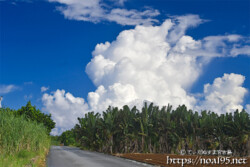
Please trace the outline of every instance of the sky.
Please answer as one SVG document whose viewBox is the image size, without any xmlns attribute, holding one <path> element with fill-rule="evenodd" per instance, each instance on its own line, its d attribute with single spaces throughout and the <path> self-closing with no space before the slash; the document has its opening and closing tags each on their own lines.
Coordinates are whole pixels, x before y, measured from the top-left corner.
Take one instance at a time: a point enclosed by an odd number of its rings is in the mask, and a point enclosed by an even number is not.
<svg viewBox="0 0 250 167">
<path fill-rule="evenodd" d="M 189 108 L 197 111 L 210 110 L 220 114 L 245 109 L 250 113 L 250 0 L 244 0 L 106 0 L 0 0 L 0 96 L 3 96 L 1 106 L 17 109 L 26 104 L 29 100 L 44 113 L 50 113 L 57 125 L 52 134 L 59 134 L 63 131 L 72 128 L 77 122 L 77 117 L 83 117 L 88 111 L 103 112 L 109 105 L 121 107 L 125 105 L 141 107 L 144 101 L 153 102 L 161 107 L 170 103 L 175 107 L 184 104 Z"/>
</svg>

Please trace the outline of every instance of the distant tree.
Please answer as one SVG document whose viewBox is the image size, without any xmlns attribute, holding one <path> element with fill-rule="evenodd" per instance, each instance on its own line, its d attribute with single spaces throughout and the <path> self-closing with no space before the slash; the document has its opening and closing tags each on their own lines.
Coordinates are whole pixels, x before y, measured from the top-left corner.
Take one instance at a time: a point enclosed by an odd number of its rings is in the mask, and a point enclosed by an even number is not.
<svg viewBox="0 0 250 167">
<path fill-rule="evenodd" d="M 76 145 L 75 134 L 73 131 L 74 130 L 68 130 L 64 132 L 60 135 L 62 136 L 59 136 L 59 141 L 65 145 L 66 146 L 72 145 L 74 146 Z"/>
<path fill-rule="evenodd" d="M 20 107 L 22 108 L 16 111 L 16 115 L 24 115 L 26 119 L 40 123 L 44 124 L 48 131 L 49 134 L 54 127 L 55 127 L 55 123 L 51 118 L 51 114 L 47 115 L 48 114 L 43 113 L 38 109 L 34 106 L 33 107 L 30 101 L 25 105 L 27 106 Z"/>
<path fill-rule="evenodd" d="M 75 142 L 83 148 L 107 153 L 131 153 L 135 152 L 146 153 L 180 153 L 181 149 L 197 151 L 200 150 L 232 150 L 234 156 L 245 156 L 250 155 L 250 118 L 248 113 L 243 109 L 240 113 L 237 109 L 234 113 L 219 114 L 209 111 L 204 110 L 199 113 L 188 109 L 185 105 L 180 105 L 174 110 L 171 105 L 161 107 L 145 103 L 141 110 L 138 110 L 135 106 L 131 109 L 125 105 L 121 109 L 111 106 L 101 114 L 92 112 L 86 113 L 83 118 L 78 118 L 79 123 L 71 130 L 65 132 L 59 137 L 64 145 L 70 145 Z"/>
</svg>

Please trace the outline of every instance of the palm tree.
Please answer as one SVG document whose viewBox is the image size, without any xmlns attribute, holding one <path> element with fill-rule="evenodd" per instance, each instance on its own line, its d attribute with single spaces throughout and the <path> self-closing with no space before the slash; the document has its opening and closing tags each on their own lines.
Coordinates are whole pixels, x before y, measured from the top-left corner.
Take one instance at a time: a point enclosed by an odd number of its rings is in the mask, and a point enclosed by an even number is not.
<svg viewBox="0 0 250 167">
<path fill-rule="evenodd" d="M 107 112 L 103 112 L 103 128 L 105 129 L 103 129 L 106 136 L 107 137 L 107 141 L 109 146 L 109 150 L 112 155 L 113 153 L 113 138 L 114 134 L 116 131 L 116 125 L 115 123 L 117 118 L 118 112 L 118 108 L 116 107 L 117 108 L 112 108 L 110 105 L 109 108 L 105 111 Z"/>
<path fill-rule="evenodd" d="M 234 113 L 228 113 L 219 115 L 210 111 L 203 111 L 199 114 L 190 110 L 189 111 L 185 105 L 180 106 L 173 110 L 171 105 L 165 106 L 160 109 L 152 103 L 149 105 L 145 102 L 141 112 L 135 107 L 131 109 L 126 105 L 119 109 L 116 107 L 110 107 L 100 115 L 93 112 L 86 114 L 84 118 L 78 118 L 79 124 L 76 125 L 72 131 L 77 142 L 79 142 L 84 148 L 113 154 L 113 152 L 125 153 L 134 152 L 167 153 L 178 153 L 182 148 L 195 150 L 202 149 L 206 149 L 210 150 L 215 149 L 231 149 L 238 155 L 246 155 L 250 154 L 248 146 L 247 146 L 250 141 L 250 121 L 249 114 L 243 109 L 240 113 L 237 109 Z"/>
</svg>

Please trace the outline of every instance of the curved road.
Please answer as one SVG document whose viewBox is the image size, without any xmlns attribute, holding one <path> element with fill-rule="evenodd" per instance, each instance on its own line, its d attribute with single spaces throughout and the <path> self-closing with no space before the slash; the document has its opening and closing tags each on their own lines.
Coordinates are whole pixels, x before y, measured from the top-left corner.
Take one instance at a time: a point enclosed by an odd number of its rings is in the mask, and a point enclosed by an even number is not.
<svg viewBox="0 0 250 167">
<path fill-rule="evenodd" d="M 86 151 L 80 150 L 79 148 L 62 146 L 52 146 L 50 150 L 50 152 L 47 158 L 47 163 L 48 167 L 153 167 L 150 165 L 141 163 L 134 161 L 129 160 L 101 153 Z"/>
</svg>

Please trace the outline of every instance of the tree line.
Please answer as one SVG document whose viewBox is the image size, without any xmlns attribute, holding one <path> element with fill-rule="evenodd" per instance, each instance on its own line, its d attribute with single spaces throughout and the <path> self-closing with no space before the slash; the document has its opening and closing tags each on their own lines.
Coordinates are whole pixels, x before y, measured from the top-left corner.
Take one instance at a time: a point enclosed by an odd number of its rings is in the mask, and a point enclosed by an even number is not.
<svg viewBox="0 0 250 167">
<path fill-rule="evenodd" d="M 37 110 L 36 106 L 32 106 L 31 102 L 29 100 L 26 105 L 27 106 L 22 106 L 20 109 L 16 110 L 8 108 L 0 108 L 0 112 L 4 112 L 13 114 L 16 117 L 24 117 L 27 121 L 31 121 L 36 122 L 44 125 L 47 130 L 47 134 L 50 134 L 51 130 L 55 127 L 55 122 L 52 120 L 51 115 L 52 114 L 46 114 L 42 112 L 38 109 Z"/>
<path fill-rule="evenodd" d="M 250 123 L 249 114 L 243 109 L 240 113 L 238 109 L 233 113 L 219 114 L 209 111 L 201 111 L 201 113 L 196 112 L 187 109 L 185 105 L 180 106 L 175 109 L 170 105 L 162 107 L 156 106 L 152 103 L 149 105 L 145 103 L 140 112 L 136 107 L 130 108 L 126 105 L 120 109 L 116 107 L 109 107 L 101 114 L 99 113 L 89 112 L 82 118 L 78 118 L 78 122 L 73 129 L 64 132 L 59 136 L 59 140 L 66 145 L 76 145 L 81 147 L 84 149 L 92 150 L 111 154 L 116 153 L 179 153 L 181 149 L 197 151 L 198 150 L 232 150 L 233 155 L 241 156 L 250 155 Z"/>
</svg>

